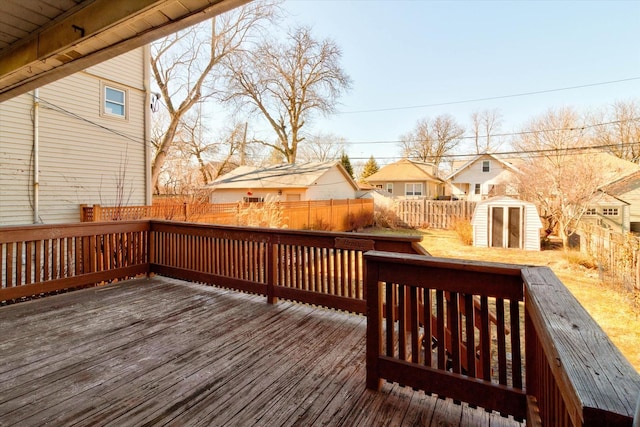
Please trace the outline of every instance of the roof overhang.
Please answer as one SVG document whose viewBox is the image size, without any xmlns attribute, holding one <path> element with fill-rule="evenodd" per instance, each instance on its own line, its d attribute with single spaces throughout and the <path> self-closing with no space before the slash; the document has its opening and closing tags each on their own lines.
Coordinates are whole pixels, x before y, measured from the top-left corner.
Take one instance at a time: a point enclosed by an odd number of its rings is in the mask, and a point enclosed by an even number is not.
<svg viewBox="0 0 640 427">
<path fill-rule="evenodd" d="M 111 58 L 251 1 L 247 0 L 31 0 L 23 3 L 0 1 L 0 102 L 61 78 Z"/>
</svg>

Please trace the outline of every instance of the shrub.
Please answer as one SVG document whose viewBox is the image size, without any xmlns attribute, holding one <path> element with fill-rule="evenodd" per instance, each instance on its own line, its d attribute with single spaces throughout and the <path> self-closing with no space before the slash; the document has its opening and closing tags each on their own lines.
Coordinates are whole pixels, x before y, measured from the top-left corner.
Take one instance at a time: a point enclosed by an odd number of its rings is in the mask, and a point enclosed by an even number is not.
<svg viewBox="0 0 640 427">
<path fill-rule="evenodd" d="M 370 226 L 374 224 L 374 216 L 373 212 L 367 211 L 361 211 L 357 213 L 349 213 L 347 221 L 348 231 L 354 231 L 361 230 L 366 227 Z"/>
<path fill-rule="evenodd" d="M 470 221 L 458 218 L 453 221 L 452 225 L 452 229 L 455 231 L 462 243 L 469 246 L 473 244 L 473 228 Z"/>
<path fill-rule="evenodd" d="M 285 228 L 285 219 L 283 215 L 283 209 L 280 204 L 272 200 L 266 200 L 262 203 L 240 203 L 237 219 L 237 224 L 243 226 L 250 226 L 274 228 Z"/>
<path fill-rule="evenodd" d="M 596 260 L 592 257 L 579 251 L 575 250 L 572 250 L 564 252 L 564 257 L 570 264 L 579 265 L 588 269 L 597 269 L 598 267 Z"/>
</svg>

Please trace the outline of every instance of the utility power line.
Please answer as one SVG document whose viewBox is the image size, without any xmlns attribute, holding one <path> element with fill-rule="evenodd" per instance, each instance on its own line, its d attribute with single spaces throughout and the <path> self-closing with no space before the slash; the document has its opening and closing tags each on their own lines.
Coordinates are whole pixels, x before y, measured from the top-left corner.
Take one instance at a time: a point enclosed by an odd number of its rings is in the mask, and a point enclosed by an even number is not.
<svg viewBox="0 0 640 427">
<path fill-rule="evenodd" d="M 436 107 L 461 104 L 511 98 L 563 91 L 572 90 L 590 87 L 613 84 L 637 80 L 640 80 L 640 76 L 622 79 L 595 83 L 573 86 L 551 89 L 496 96 L 463 100 L 409 106 L 391 107 L 386 108 L 346 111 L 340 111 L 335 114 L 354 114 L 380 112 Z"/>
</svg>

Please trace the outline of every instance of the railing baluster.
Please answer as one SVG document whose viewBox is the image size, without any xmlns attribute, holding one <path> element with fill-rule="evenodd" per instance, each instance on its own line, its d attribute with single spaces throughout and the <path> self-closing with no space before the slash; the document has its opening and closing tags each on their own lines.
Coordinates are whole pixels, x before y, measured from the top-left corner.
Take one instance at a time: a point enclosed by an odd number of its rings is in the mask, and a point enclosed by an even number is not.
<svg viewBox="0 0 640 427">
<path fill-rule="evenodd" d="M 446 333 L 445 324 L 446 320 L 445 316 L 444 291 L 436 290 L 437 325 L 436 329 L 437 333 L 437 349 L 438 353 L 437 357 L 438 359 L 437 363 L 438 369 L 445 370 L 447 361 L 446 350 Z"/>
<path fill-rule="evenodd" d="M 500 384 L 507 385 L 507 370 L 506 347 L 506 333 L 505 322 L 504 303 L 504 299 L 500 298 L 496 298 L 497 335 L 498 351 L 498 362 L 499 374 L 498 376 Z"/>
<path fill-rule="evenodd" d="M 476 377 L 476 356 L 475 333 L 475 315 L 474 296 L 471 294 L 463 294 L 465 317 L 465 342 L 467 351 L 466 353 L 467 375 L 471 377 Z"/>
<path fill-rule="evenodd" d="M 386 344 L 386 355 L 390 357 L 394 355 L 394 320 L 395 318 L 394 313 L 396 304 L 395 299 L 395 286 L 391 283 L 386 283 L 386 287 L 385 300 L 386 304 L 385 309 Z"/>
<path fill-rule="evenodd" d="M 406 352 L 407 346 L 407 315 L 408 317 L 407 308 L 407 302 L 405 292 L 405 286 L 400 284 L 396 285 L 394 284 L 397 290 L 398 322 L 399 346 L 399 353 L 398 357 L 402 360 L 407 360 L 407 356 Z"/>
<path fill-rule="evenodd" d="M 425 365 L 431 367 L 432 365 L 432 338 L 433 334 L 432 325 L 432 291 L 428 288 L 424 288 L 423 293 L 424 304 L 423 307 L 423 330 L 424 328 L 423 342 L 425 354 Z"/>
<path fill-rule="evenodd" d="M 511 347 L 512 359 L 511 357 L 512 371 L 512 381 L 513 387 L 519 388 L 523 388 L 522 377 L 522 355 L 521 351 L 520 326 L 521 322 L 520 315 L 520 303 L 517 301 L 509 300 L 510 308 L 510 315 Z"/>
<path fill-rule="evenodd" d="M 481 300 L 481 315 L 480 336 L 481 354 L 482 378 L 487 381 L 491 380 L 491 347 L 490 324 L 488 300 L 487 296 L 482 295 L 480 298 Z"/>
</svg>

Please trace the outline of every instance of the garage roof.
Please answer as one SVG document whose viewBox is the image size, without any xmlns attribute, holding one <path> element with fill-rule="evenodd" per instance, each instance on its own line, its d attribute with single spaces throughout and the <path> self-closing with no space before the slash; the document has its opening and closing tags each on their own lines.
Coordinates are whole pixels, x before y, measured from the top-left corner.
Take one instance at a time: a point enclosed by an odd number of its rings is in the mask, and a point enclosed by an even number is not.
<svg viewBox="0 0 640 427">
<path fill-rule="evenodd" d="M 246 3 L 252 0 L 27 0 L 1 0 L 0 5 L 0 102 L 108 59 Z"/>
</svg>

